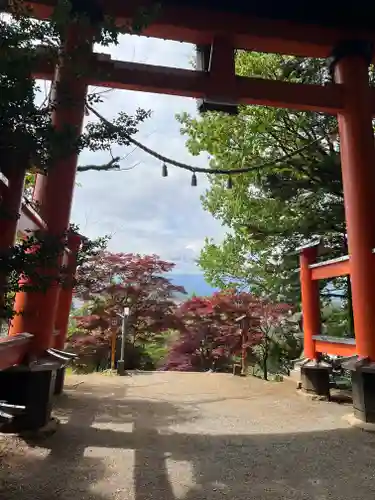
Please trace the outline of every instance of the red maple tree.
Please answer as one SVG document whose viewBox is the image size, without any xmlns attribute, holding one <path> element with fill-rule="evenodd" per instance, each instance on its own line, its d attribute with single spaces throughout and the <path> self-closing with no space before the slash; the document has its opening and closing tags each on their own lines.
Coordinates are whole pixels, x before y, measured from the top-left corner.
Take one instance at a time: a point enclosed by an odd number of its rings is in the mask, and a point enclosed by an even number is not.
<svg viewBox="0 0 375 500">
<path fill-rule="evenodd" d="M 94 256 L 77 269 L 76 297 L 86 301 L 90 301 L 90 313 L 84 316 L 76 317 L 78 333 L 71 338 L 71 342 L 83 343 L 82 332 L 91 338 L 86 341 L 92 343 L 92 337 L 99 337 L 101 342 L 104 337 L 109 337 L 111 326 L 117 323 L 117 328 L 120 332 L 121 319 L 118 319 L 123 312 L 125 307 L 129 307 L 129 315 L 127 321 L 127 328 L 128 338 L 133 344 L 138 340 L 145 342 L 151 338 L 156 333 L 179 325 L 180 320 L 176 313 L 175 297 L 177 293 L 182 294 L 186 293 L 183 287 L 174 285 L 166 275 L 175 267 L 173 263 L 164 261 L 156 255 L 143 255 L 128 253 L 112 253 L 108 251 L 104 251 Z"/>
<path fill-rule="evenodd" d="M 289 314 L 290 306 L 286 304 L 274 304 L 266 300 L 245 292 L 237 293 L 234 289 L 216 293 L 211 297 L 194 297 L 181 305 L 178 312 L 181 320 L 180 336 L 174 344 L 166 361 L 164 369 L 186 371 L 217 368 L 228 363 L 231 357 L 241 353 L 242 349 L 250 350 L 255 346 L 268 346 L 269 337 L 272 330 Z M 243 324 L 237 320 L 242 317 L 246 318 L 246 332 L 242 331 Z"/>
</svg>

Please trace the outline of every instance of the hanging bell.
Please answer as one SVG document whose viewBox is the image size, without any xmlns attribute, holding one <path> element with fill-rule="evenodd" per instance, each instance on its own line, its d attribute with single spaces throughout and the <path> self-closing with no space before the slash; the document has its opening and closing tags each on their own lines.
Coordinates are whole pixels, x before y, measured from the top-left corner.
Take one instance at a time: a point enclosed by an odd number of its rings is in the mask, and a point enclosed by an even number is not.
<svg viewBox="0 0 375 500">
<path fill-rule="evenodd" d="M 166 164 L 164 163 L 163 162 L 162 169 L 162 177 L 168 177 L 168 169 Z"/>
<path fill-rule="evenodd" d="M 232 189 L 233 187 L 233 183 L 232 178 L 230 175 L 227 180 L 227 189 Z"/>
<path fill-rule="evenodd" d="M 197 185 L 197 177 L 195 173 L 196 172 L 193 172 L 191 180 L 191 186 L 196 187 Z"/>
</svg>

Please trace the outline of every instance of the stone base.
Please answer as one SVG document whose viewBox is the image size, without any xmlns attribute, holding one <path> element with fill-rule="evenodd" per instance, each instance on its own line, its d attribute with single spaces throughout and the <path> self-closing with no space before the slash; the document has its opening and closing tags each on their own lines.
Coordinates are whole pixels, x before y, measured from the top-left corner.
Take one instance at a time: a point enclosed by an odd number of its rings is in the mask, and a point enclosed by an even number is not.
<svg viewBox="0 0 375 500">
<path fill-rule="evenodd" d="M 241 376 L 242 374 L 242 365 L 240 364 L 234 364 L 233 367 L 233 372 L 232 370 L 233 375 L 237 376 Z"/>
<path fill-rule="evenodd" d="M 316 396 L 324 398 L 329 400 L 330 394 L 330 381 L 329 376 L 330 372 L 330 368 L 327 364 L 312 362 L 307 362 L 301 366 L 301 389 L 306 393 Z"/>
<path fill-rule="evenodd" d="M 312 401 L 319 401 L 328 402 L 330 401 L 330 397 L 325 395 L 319 395 L 309 392 L 305 392 L 307 391 L 297 389 L 297 394 L 298 394 Z"/>
<path fill-rule="evenodd" d="M 125 361 L 121 360 L 120 359 L 117 363 L 117 374 L 120 376 L 126 376 L 127 374 L 126 370 L 125 369 Z"/>
<path fill-rule="evenodd" d="M 33 430 L 26 431 L 22 431 L 19 433 L 20 437 L 21 437 L 27 441 L 37 441 L 41 440 L 46 439 L 56 433 L 57 429 L 60 424 L 59 420 L 55 418 L 51 418 L 46 425 L 40 428 Z"/>
<path fill-rule="evenodd" d="M 356 417 L 354 413 L 352 414 L 346 415 L 343 417 L 345 421 L 349 423 L 351 426 L 362 430 L 368 432 L 374 432 L 375 434 L 375 423 L 366 422 Z"/>
<path fill-rule="evenodd" d="M 62 368 L 57 369 L 56 374 L 55 386 L 54 391 L 54 395 L 60 395 L 63 393 L 65 378 L 65 367 L 60 367 Z"/>
<path fill-rule="evenodd" d="M 26 431 L 35 431 L 45 427 L 51 420 L 52 403 L 55 386 L 56 371 L 56 367 L 51 366 L 51 363 L 39 363 L 31 368 L 19 367 L 0 372 L 0 400 L 3 400 L 10 404 L 15 405 L 24 406 L 25 410 L 14 416 L 12 421 L 1 426 L 0 431 L 3 432 L 20 433 Z"/>
<path fill-rule="evenodd" d="M 352 371 L 352 391 L 354 412 L 354 416 L 363 422 L 375 424 L 375 362 L 362 365 L 357 365 L 356 369 Z"/>
</svg>

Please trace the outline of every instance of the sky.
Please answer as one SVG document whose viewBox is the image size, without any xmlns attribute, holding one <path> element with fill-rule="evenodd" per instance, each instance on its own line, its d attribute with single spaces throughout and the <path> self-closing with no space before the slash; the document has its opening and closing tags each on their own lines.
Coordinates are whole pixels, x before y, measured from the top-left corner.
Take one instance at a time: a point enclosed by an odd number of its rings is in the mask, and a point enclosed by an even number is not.
<svg viewBox="0 0 375 500">
<path fill-rule="evenodd" d="M 109 250 L 117 252 L 155 253 L 176 263 L 176 273 L 195 273 L 200 271 L 194 263 L 207 236 L 220 242 L 225 231 L 218 221 L 202 209 L 200 199 L 208 185 L 206 177 L 199 174 L 197 187 L 191 187 L 191 173 L 169 166 L 167 179 L 161 176 L 161 163 L 140 150 L 136 150 L 120 164 L 123 169 L 138 163 L 131 171 L 109 172 L 96 172 L 90 171 L 78 174 L 72 211 L 72 219 L 89 238 L 111 234 Z M 176 113 L 185 112 L 196 115 L 196 101 L 193 99 L 131 91 L 115 90 L 104 95 L 105 101 L 97 106 L 98 111 L 108 119 L 114 118 L 120 110 L 132 114 L 139 107 L 153 112 L 151 118 L 141 125 L 136 138 L 149 147 L 168 157 L 196 166 L 207 166 L 207 153 L 197 157 L 190 156 L 185 145 L 185 139 L 180 133 L 180 127 L 175 117 Z M 110 53 L 113 59 L 182 68 L 191 68 L 190 62 L 194 54 L 192 45 L 149 38 L 125 35 L 118 46 L 109 48 L 96 47 L 95 52 Z M 83 151 L 80 156 L 79 164 L 103 164 L 111 160 L 108 153 Z M 134 148 L 113 147 L 113 155 L 122 157 Z"/>
</svg>

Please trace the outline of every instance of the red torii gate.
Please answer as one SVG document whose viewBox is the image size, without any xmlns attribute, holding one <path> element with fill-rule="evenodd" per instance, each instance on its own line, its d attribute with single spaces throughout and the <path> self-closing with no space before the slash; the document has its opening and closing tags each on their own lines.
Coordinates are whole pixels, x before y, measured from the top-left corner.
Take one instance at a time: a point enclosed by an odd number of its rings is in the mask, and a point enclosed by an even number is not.
<svg viewBox="0 0 375 500">
<path fill-rule="evenodd" d="M 340 12 L 340 16 L 347 24 L 341 26 L 334 8 L 325 3 L 322 9 L 314 3 L 314 13 L 305 6 L 302 13 L 293 2 L 248 2 L 245 7 L 235 0 L 218 2 L 187 0 L 166 0 L 144 31 L 144 35 L 211 46 L 210 65 L 204 64 L 205 71 L 194 71 L 115 61 L 92 52 L 92 33 L 82 29 L 79 22 L 72 22 L 65 36 L 63 55 L 51 62 L 40 50 L 35 66 L 34 77 L 57 81 L 53 122 L 58 129 L 68 124 L 79 133 L 82 127 L 87 86 L 91 84 L 207 99 L 219 108 L 236 104 L 257 104 L 306 110 L 324 111 L 338 116 L 344 191 L 357 352 L 361 358 L 375 361 L 375 295 L 373 291 L 375 279 L 372 250 L 375 246 L 375 228 L 371 211 L 375 197 L 375 154 L 372 121 L 375 110 L 375 91 L 369 87 L 368 68 L 374 56 L 375 28 L 368 20 L 375 14 L 373 7 L 362 8 L 362 18 Z M 274 52 L 309 57 L 332 58 L 331 65 L 334 83 L 326 86 L 288 83 L 235 76 L 234 49 Z M 29 292 L 16 295 L 16 310 L 24 309 L 28 312 L 13 322 L 10 332 L 13 339 L 0 342 L 0 366 L 4 367 L 20 363 L 25 353 L 22 332 L 33 334 L 32 352 L 38 359 L 52 346 L 56 315 L 60 315 L 58 287 L 52 287 L 44 297 L 36 298 Z M 34 198 L 41 205 L 41 214 L 51 234 L 60 234 L 68 228 L 78 155 L 73 154 L 68 158 L 56 161 L 47 176 L 38 175 Z M 78 4 L 98 9 L 116 18 L 120 24 L 132 18 L 137 7 L 151 2 L 107 0 L 102 3 L 74 1 Z M 45 393 L 39 406 L 45 407 L 44 415 L 34 426 L 45 420 L 49 410 L 49 390 L 53 376 L 47 369 L 44 381 L 38 380 L 33 384 L 29 373 L 30 393 Z M 77 78 L 63 57 L 73 58 L 84 49 L 90 70 L 88 76 Z M 29 3 L 34 17 L 48 20 L 55 5 L 54 0 L 38 0 Z M 374 397 L 374 384 L 369 388 L 368 377 L 375 377 L 371 370 L 356 377 L 360 389 L 370 399 Z M 14 371 L 1 372 L 0 387 L 6 382 L 16 391 L 21 390 Z M 12 207 L 19 206 L 22 190 L 17 187 L 8 192 L 6 203 Z M 15 227 L 5 224 L 1 232 L 11 235 L 1 246 L 13 245 Z M 375 420 L 375 415 L 364 403 L 359 412 L 363 420 Z"/>
</svg>

